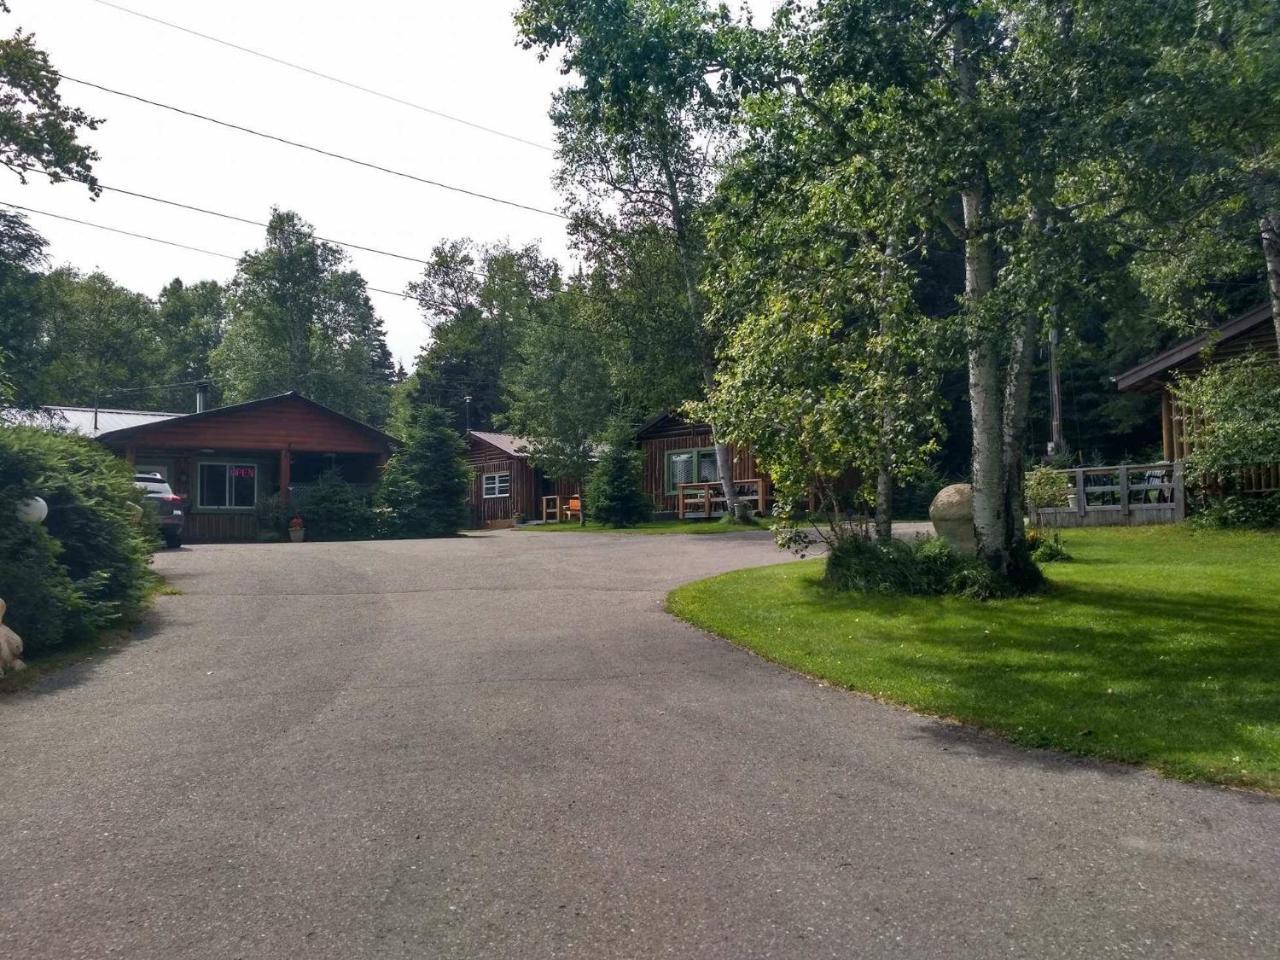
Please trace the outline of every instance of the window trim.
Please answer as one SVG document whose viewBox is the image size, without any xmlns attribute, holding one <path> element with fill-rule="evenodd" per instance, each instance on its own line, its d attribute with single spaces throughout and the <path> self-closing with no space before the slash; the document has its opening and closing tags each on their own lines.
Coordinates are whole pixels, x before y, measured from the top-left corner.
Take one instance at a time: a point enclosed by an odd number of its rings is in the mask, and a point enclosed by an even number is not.
<svg viewBox="0 0 1280 960">
<path fill-rule="evenodd" d="M 196 497 L 193 506 L 201 511 L 242 512 L 255 510 L 259 492 L 260 463 L 236 460 L 213 460 L 199 459 L 196 464 Z M 252 467 L 254 471 L 253 503 L 247 506 L 226 504 L 221 506 L 203 504 L 204 485 L 203 466 L 223 466 L 228 468 L 225 481 L 227 485 L 226 489 L 227 499 L 231 500 L 231 479 L 230 468 L 241 467 Z"/>
<path fill-rule="evenodd" d="M 483 499 L 501 499 L 510 497 L 511 479 L 511 471 L 500 472 L 496 471 L 482 474 L 482 493 Z M 494 493 L 489 492 L 489 479 L 494 477 Z M 500 492 L 502 488 L 501 478 L 506 477 L 506 492 Z"/>
<path fill-rule="evenodd" d="M 695 479 L 688 482 L 695 483 L 718 483 L 719 464 L 716 459 L 714 446 L 705 446 L 667 450 L 664 456 L 664 484 L 666 496 L 675 497 L 678 493 L 677 485 L 673 481 L 673 473 L 671 469 L 671 458 L 678 455 L 689 454 L 694 454 L 693 469 L 693 475 Z M 717 479 L 710 481 L 702 481 L 698 479 L 701 456 L 709 453 L 717 471 Z"/>
</svg>

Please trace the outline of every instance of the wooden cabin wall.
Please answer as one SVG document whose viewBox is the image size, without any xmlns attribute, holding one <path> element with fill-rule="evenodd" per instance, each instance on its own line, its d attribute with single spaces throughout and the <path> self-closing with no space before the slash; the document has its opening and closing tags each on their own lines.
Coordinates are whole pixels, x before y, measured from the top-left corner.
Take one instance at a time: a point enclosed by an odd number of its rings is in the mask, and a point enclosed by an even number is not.
<svg viewBox="0 0 1280 960">
<path fill-rule="evenodd" d="M 540 480 L 525 458 L 519 458 L 487 445 L 475 444 L 464 458 L 473 472 L 468 497 L 472 526 L 479 528 L 511 525 L 517 512 L 529 519 L 540 516 Z M 483 494 L 483 477 L 495 473 L 510 473 L 510 496 L 486 499 Z"/>
<path fill-rule="evenodd" d="M 669 429 L 645 435 L 639 442 L 644 456 L 642 482 L 644 491 L 654 504 L 657 513 L 675 513 L 677 509 L 677 497 L 666 492 L 666 456 L 671 452 L 696 448 L 709 448 L 714 446 L 713 433 L 709 427 L 695 425 Z M 731 447 L 733 459 L 732 480 L 763 479 L 766 485 L 766 500 L 770 495 L 767 479 L 750 449 Z"/>
</svg>

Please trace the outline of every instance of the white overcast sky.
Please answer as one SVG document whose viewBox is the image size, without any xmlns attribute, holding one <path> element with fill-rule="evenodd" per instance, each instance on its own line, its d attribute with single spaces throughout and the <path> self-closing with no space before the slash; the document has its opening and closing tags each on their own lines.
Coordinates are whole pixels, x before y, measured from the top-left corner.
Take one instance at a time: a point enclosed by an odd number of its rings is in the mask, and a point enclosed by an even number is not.
<svg viewBox="0 0 1280 960">
<path fill-rule="evenodd" d="M 554 155 L 372 97 L 143 20 L 88 0 L 10 0 L 12 15 L 0 17 L 0 29 L 32 31 L 59 72 L 443 182 L 553 210 L 561 204 L 551 184 Z M 102 156 L 94 169 L 102 183 L 265 222 L 272 204 L 298 211 L 324 236 L 425 258 L 439 240 L 467 236 L 479 241 L 540 242 L 545 253 L 570 262 L 562 221 L 419 184 L 249 136 L 65 82 L 64 99 L 107 121 L 86 138 Z M 136 10 L 550 146 L 549 97 L 564 81 L 554 66 L 515 46 L 512 0 L 112 0 Z M 10 176 L 0 181 L 1 200 L 236 255 L 261 244 L 263 230 L 108 192 L 92 202 L 82 184 L 33 181 L 24 186 Z M 52 263 L 103 271 L 129 288 L 154 296 L 172 278 L 228 280 L 234 263 L 31 214 L 31 221 L 50 242 Z M 408 369 L 428 334 L 414 303 L 374 292 L 393 353 Z M 401 291 L 420 269 L 411 263 L 354 251 L 350 259 L 372 286 Z M 758 18 L 772 8 L 772 0 L 750 0 Z"/>
</svg>

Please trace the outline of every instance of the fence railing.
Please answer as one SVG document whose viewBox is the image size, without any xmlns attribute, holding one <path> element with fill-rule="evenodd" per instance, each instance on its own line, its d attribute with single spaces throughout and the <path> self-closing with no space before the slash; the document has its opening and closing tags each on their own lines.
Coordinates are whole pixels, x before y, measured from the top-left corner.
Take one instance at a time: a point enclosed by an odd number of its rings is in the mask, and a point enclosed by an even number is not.
<svg viewBox="0 0 1280 960">
<path fill-rule="evenodd" d="M 1058 527 L 1156 524 L 1180 522 L 1186 515 L 1184 472 L 1181 461 L 1106 467 L 1086 467 L 1056 471 L 1070 479 L 1066 506 L 1029 508 L 1032 522 L 1042 526 Z"/>
</svg>

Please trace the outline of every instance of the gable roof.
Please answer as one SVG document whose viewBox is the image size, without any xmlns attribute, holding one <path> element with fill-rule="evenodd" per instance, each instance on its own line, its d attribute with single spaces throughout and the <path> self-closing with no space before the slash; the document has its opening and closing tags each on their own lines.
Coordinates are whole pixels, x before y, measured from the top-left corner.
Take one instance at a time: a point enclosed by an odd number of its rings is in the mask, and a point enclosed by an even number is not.
<svg viewBox="0 0 1280 960">
<path fill-rule="evenodd" d="M 369 425 L 304 396 L 296 391 L 210 409 L 199 413 L 170 416 L 166 418 L 99 433 L 98 438 L 105 441 L 133 440 L 144 436 L 162 422 L 167 427 L 179 426 L 212 420 L 281 403 L 287 401 L 299 402 L 340 421 L 389 447 L 397 447 L 401 444 L 397 439 Z"/>
<path fill-rule="evenodd" d="M 467 434 L 468 439 L 474 438 L 512 456 L 526 459 L 529 455 L 529 441 L 525 438 L 505 433 L 469 430 Z"/>
<path fill-rule="evenodd" d="M 1139 390 L 1152 387 L 1157 378 L 1173 369 L 1185 365 L 1192 369 L 1200 366 L 1199 356 L 1207 348 L 1214 348 L 1220 358 L 1242 352 L 1254 346 L 1275 350 L 1275 337 L 1271 331 L 1262 329 L 1264 325 L 1269 325 L 1272 318 L 1271 303 L 1264 303 L 1214 329 L 1183 341 L 1114 377 L 1113 381 L 1119 391 Z"/>
<path fill-rule="evenodd" d="M 0 410 L 0 420 L 13 424 L 79 434 L 93 438 L 104 434 L 157 422 L 183 417 L 182 413 L 117 409 L 54 405 L 45 405 L 34 409 L 7 408 Z"/>
<path fill-rule="evenodd" d="M 671 411 L 663 411 L 649 418 L 636 429 L 635 436 L 638 440 L 671 432 L 684 433 L 691 433 L 704 432 L 711 429 L 710 425 L 704 422 L 688 420 Z"/>
</svg>

